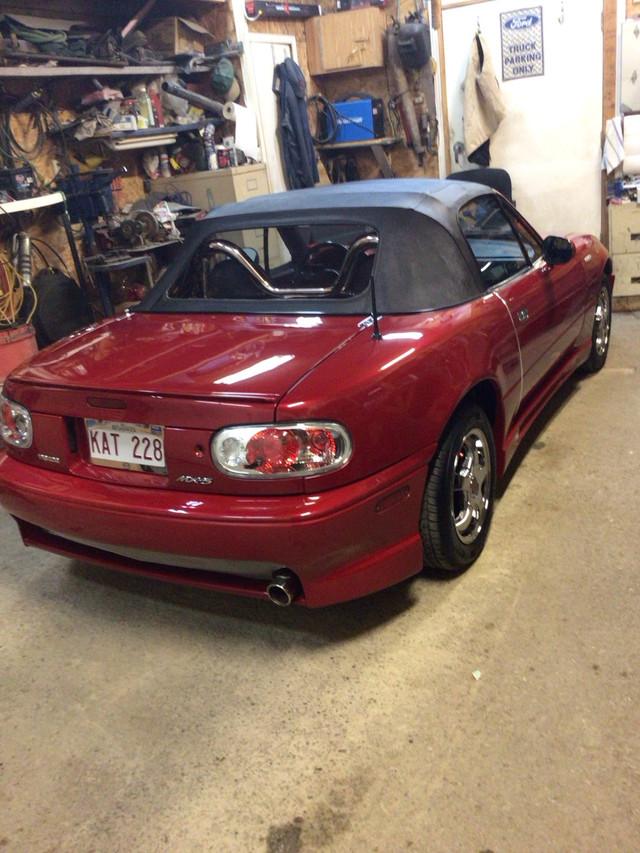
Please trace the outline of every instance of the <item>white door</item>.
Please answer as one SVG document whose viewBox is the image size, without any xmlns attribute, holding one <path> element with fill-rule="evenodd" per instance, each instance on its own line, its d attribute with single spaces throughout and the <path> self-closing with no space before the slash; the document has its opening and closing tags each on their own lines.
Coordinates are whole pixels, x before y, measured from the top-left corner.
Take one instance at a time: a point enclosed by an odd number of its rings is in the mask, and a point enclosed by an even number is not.
<svg viewBox="0 0 640 853">
<path fill-rule="evenodd" d="M 249 33 L 245 42 L 246 56 L 245 68 L 248 73 L 244 80 L 249 90 L 247 94 L 256 114 L 263 160 L 266 166 L 271 192 L 283 191 L 287 189 L 286 181 L 282 168 L 280 147 L 276 136 L 278 125 L 278 114 L 277 99 L 272 90 L 274 68 L 288 57 L 297 61 L 297 54 L 295 37 L 286 35 L 260 34 Z"/>
</svg>

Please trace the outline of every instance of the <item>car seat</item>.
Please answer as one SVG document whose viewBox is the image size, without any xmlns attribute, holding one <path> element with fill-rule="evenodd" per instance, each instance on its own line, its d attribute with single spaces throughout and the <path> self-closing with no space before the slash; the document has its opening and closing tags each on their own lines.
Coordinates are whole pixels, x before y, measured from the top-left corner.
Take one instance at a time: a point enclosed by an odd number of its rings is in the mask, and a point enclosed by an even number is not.
<svg viewBox="0 0 640 853">
<path fill-rule="evenodd" d="M 515 202 L 512 196 L 512 183 L 509 173 L 505 170 L 500 168 L 486 167 L 455 172 L 448 175 L 447 179 L 451 180 L 466 181 L 481 184 L 497 190 L 515 206 Z"/>
</svg>

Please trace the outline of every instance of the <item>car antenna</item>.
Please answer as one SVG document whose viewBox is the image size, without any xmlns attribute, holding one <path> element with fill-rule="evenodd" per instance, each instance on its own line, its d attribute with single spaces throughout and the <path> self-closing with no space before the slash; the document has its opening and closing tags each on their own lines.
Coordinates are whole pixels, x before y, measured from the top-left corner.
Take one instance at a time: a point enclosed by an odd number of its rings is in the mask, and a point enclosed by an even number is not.
<svg viewBox="0 0 640 853">
<path fill-rule="evenodd" d="M 375 278 L 372 273 L 371 280 L 371 296 L 372 308 L 373 330 L 373 339 L 378 340 L 382 338 L 379 328 L 375 289 Z"/>
</svg>

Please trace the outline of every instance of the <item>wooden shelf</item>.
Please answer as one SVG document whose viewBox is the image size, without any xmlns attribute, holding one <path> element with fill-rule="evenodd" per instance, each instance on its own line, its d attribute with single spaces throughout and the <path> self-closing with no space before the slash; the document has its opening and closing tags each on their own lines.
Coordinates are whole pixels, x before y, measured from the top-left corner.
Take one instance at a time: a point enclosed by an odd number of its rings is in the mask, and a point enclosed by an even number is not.
<svg viewBox="0 0 640 853">
<path fill-rule="evenodd" d="M 383 149 L 396 144 L 402 140 L 396 137 L 382 137 L 369 140 L 327 143 L 315 145 L 318 151 L 327 153 L 354 150 L 366 148 L 370 149 L 384 178 L 391 178 L 395 176 L 388 159 Z"/>
<path fill-rule="evenodd" d="M 362 140 L 342 142 L 331 142 L 319 144 L 316 147 L 320 150 L 329 150 L 342 149 L 344 150 L 362 148 L 364 147 L 369 148 L 376 146 L 390 146 L 402 141 L 396 137 L 382 137 L 380 138 L 373 138 L 369 140 Z"/>
<path fill-rule="evenodd" d="M 5 61 L 23 64 L 17 65 L 0 65 L 0 78 L 42 78 L 99 76 L 103 77 L 163 75 L 181 71 L 180 65 L 168 59 L 158 64 L 145 65 L 103 64 L 97 58 L 94 63 L 91 57 L 74 57 L 39 55 L 37 51 L 20 57 L 6 43 L 0 51 L 0 63 Z M 143 6 L 143 0 L 135 4 L 108 2 L 101 0 L 6 0 L 0 4 L 2 11 L 11 14 L 72 21 L 90 26 L 97 31 L 105 31 L 110 28 L 121 28 L 128 24 L 134 12 Z M 140 18 L 139 27 L 142 31 L 164 17 L 203 15 L 228 6 L 228 0 L 156 0 L 147 15 Z M 53 60 L 56 65 L 46 64 Z"/>
<path fill-rule="evenodd" d="M 88 76 L 112 77 L 117 76 L 121 77 L 140 76 L 157 76 L 172 73 L 178 69 L 174 64 L 167 63 L 160 65 L 138 66 L 112 66 L 96 65 L 68 66 L 32 65 L 10 66 L 0 67 L 0 77 L 23 78 L 83 77 Z"/>
<path fill-rule="evenodd" d="M 63 192 L 55 192 L 47 195 L 14 201 L 6 202 L 0 202 L 0 215 L 4 214 L 9 215 L 17 213 L 29 211 L 62 203 L 66 200 Z"/>
</svg>

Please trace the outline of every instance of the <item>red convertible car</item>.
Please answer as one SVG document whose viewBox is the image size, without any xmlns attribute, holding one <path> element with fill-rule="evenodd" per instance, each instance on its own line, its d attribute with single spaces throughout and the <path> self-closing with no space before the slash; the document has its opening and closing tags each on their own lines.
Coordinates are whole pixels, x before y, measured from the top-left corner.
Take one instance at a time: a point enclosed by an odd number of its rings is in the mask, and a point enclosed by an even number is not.
<svg viewBox="0 0 640 853">
<path fill-rule="evenodd" d="M 608 253 L 594 236 L 541 237 L 500 193 L 476 184 L 444 180 L 396 179 L 345 184 L 266 196 L 217 209 L 191 229 L 180 254 L 148 297 L 132 311 L 96 324 L 41 351 L 6 378 L 1 399 L 0 503 L 16 520 L 25 543 L 85 561 L 193 585 L 315 607 L 366 595 L 429 568 L 460 573 L 478 557 L 486 542 L 494 504 L 495 485 L 533 421 L 554 392 L 578 368 L 597 372 L 605 362 L 609 343 L 613 278 Z"/>
</svg>

